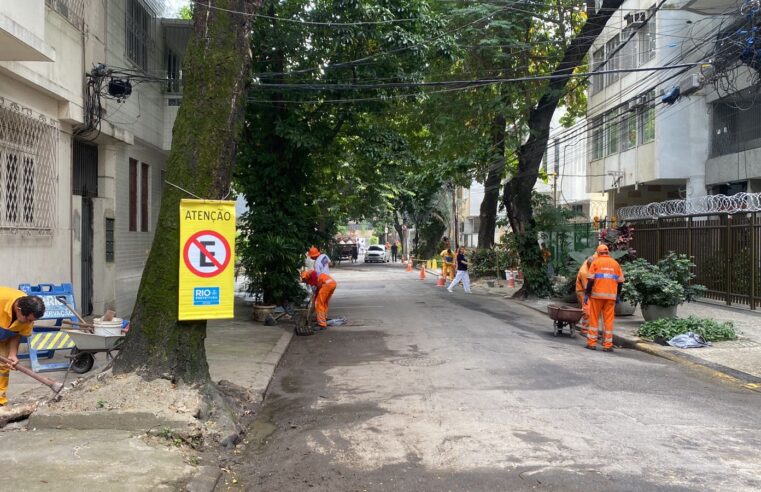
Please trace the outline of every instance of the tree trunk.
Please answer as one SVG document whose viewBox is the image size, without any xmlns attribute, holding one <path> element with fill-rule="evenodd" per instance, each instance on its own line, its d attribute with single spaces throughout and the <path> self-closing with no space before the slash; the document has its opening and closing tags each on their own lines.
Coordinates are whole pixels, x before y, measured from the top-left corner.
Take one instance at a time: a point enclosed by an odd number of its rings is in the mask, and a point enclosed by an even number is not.
<svg viewBox="0 0 761 492">
<path fill-rule="evenodd" d="M 251 62 L 249 44 L 251 15 L 242 15 L 234 12 L 255 13 L 261 0 L 208 0 L 194 3 L 194 27 L 184 64 L 185 77 L 182 102 L 173 130 L 173 144 L 167 161 L 166 180 L 205 199 L 223 199 L 229 192 L 238 139 L 243 125 L 247 82 L 250 77 Z M 130 324 L 129 334 L 114 366 L 116 373 L 136 371 L 148 378 L 160 376 L 189 383 L 208 381 L 209 375 L 205 352 L 206 321 L 178 322 L 179 247 L 179 200 L 187 196 L 175 187 L 164 185 L 159 216 L 156 224 L 153 244 L 145 266 Z"/>
<path fill-rule="evenodd" d="M 505 164 L 505 129 L 506 121 L 504 115 L 498 114 L 493 121 L 492 142 L 495 149 L 495 160 L 490 163 L 488 173 L 484 185 L 484 197 L 479 210 L 479 218 L 478 248 L 491 248 L 494 244 L 500 183 Z"/>
<path fill-rule="evenodd" d="M 532 200 L 532 192 L 538 176 L 538 172 L 548 141 L 551 120 L 555 110 L 565 93 L 567 85 L 574 71 L 578 67 L 614 12 L 622 5 L 623 0 L 604 0 L 600 9 L 596 12 L 589 11 L 589 18 L 565 50 L 564 56 L 553 72 L 552 76 L 536 106 L 529 112 L 528 123 L 528 137 L 518 150 L 518 166 L 515 176 L 504 185 L 503 200 L 512 229 L 517 238 L 520 258 L 525 280 L 523 287 L 516 295 L 521 297 L 544 290 L 547 286 L 540 274 L 544 267 L 541 255 L 537 254 L 538 247 L 534 227 Z M 539 286 L 532 286 L 532 282 L 537 282 Z"/>
</svg>

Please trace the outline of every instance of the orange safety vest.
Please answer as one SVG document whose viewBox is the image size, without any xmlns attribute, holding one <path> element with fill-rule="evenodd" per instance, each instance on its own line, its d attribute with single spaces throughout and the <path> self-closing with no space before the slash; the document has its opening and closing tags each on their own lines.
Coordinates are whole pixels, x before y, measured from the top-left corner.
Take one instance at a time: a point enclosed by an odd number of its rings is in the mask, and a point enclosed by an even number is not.
<svg viewBox="0 0 761 492">
<path fill-rule="evenodd" d="M 616 300 L 617 296 L 618 284 L 624 282 L 624 275 L 618 262 L 609 256 L 599 256 L 592 264 L 589 268 L 587 279 L 594 279 L 591 296 L 592 298 L 612 300 Z"/>
<path fill-rule="evenodd" d="M 585 292 L 588 280 L 589 267 L 593 261 L 597 258 L 596 253 L 585 260 L 582 264 L 577 274 L 576 281 L 576 292 L 580 293 Z"/>
</svg>

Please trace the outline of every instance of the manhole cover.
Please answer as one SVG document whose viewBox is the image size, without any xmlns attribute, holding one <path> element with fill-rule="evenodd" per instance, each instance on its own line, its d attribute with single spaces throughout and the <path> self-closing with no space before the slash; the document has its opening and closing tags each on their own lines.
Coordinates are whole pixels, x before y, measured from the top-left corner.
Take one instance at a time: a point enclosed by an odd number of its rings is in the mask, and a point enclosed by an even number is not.
<svg viewBox="0 0 761 492">
<path fill-rule="evenodd" d="M 397 359 L 391 362 L 398 365 L 410 367 L 425 367 L 436 366 L 444 364 L 446 362 L 444 360 L 432 358 L 422 357 L 413 357 L 411 358 Z"/>
</svg>

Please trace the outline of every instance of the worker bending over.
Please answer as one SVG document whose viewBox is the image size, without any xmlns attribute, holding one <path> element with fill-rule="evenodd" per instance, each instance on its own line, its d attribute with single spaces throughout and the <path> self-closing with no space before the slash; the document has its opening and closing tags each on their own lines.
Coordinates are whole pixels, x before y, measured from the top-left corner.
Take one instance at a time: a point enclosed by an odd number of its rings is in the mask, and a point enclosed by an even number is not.
<svg viewBox="0 0 761 492">
<path fill-rule="evenodd" d="M 588 281 L 585 292 L 585 299 L 589 304 L 589 323 L 586 348 L 596 350 L 599 319 L 601 313 L 604 319 L 604 327 L 603 350 L 607 352 L 613 352 L 613 334 L 615 314 L 615 305 L 620 299 L 621 288 L 624 281 L 624 275 L 618 262 L 609 256 L 609 251 L 607 245 L 598 245 L 597 250 L 598 258 L 589 266 Z"/>
<path fill-rule="evenodd" d="M 8 401 L 6 395 L 9 382 L 9 370 L 15 370 L 18 363 L 18 350 L 20 342 L 22 336 L 28 337 L 32 335 L 33 323 L 45 314 L 45 306 L 43 300 L 39 297 L 28 295 L 22 291 L 8 287 L 0 287 L 0 354 L 11 361 L 10 365 L 0 365 L 0 406 L 6 405 Z"/>
<path fill-rule="evenodd" d="M 455 275 L 456 266 L 455 261 L 455 255 L 449 247 L 440 253 L 442 260 L 442 277 L 449 280 L 450 282 L 454 279 Z"/>
<path fill-rule="evenodd" d="M 304 283 L 316 288 L 315 297 L 315 309 L 318 326 L 323 329 L 327 327 L 327 323 L 329 307 L 329 302 L 337 286 L 337 284 L 331 276 L 325 273 L 317 274 L 316 270 L 308 270 L 301 273 L 301 278 Z"/>
</svg>

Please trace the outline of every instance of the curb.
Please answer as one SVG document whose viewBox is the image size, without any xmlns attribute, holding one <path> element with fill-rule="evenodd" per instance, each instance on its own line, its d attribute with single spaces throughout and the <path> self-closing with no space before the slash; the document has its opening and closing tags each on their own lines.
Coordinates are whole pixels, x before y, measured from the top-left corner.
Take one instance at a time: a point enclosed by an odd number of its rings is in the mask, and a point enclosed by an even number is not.
<svg viewBox="0 0 761 492">
<path fill-rule="evenodd" d="M 276 344 L 264 359 L 262 363 L 266 368 L 256 376 L 256 380 L 251 389 L 256 392 L 256 403 L 261 403 L 264 399 L 272 380 L 274 373 L 283 357 L 294 335 L 293 330 L 287 329 L 281 336 Z"/>
<path fill-rule="evenodd" d="M 761 393 L 761 378 L 752 375 L 720 364 L 710 362 L 685 353 L 677 353 L 661 349 L 659 345 L 640 339 L 635 339 L 614 334 L 613 339 L 614 344 L 629 349 L 637 350 L 643 352 L 678 363 L 699 371 L 726 382 L 738 385 L 752 391 Z M 507 298 L 507 300 L 546 315 L 544 310 L 521 301 Z"/>
</svg>

